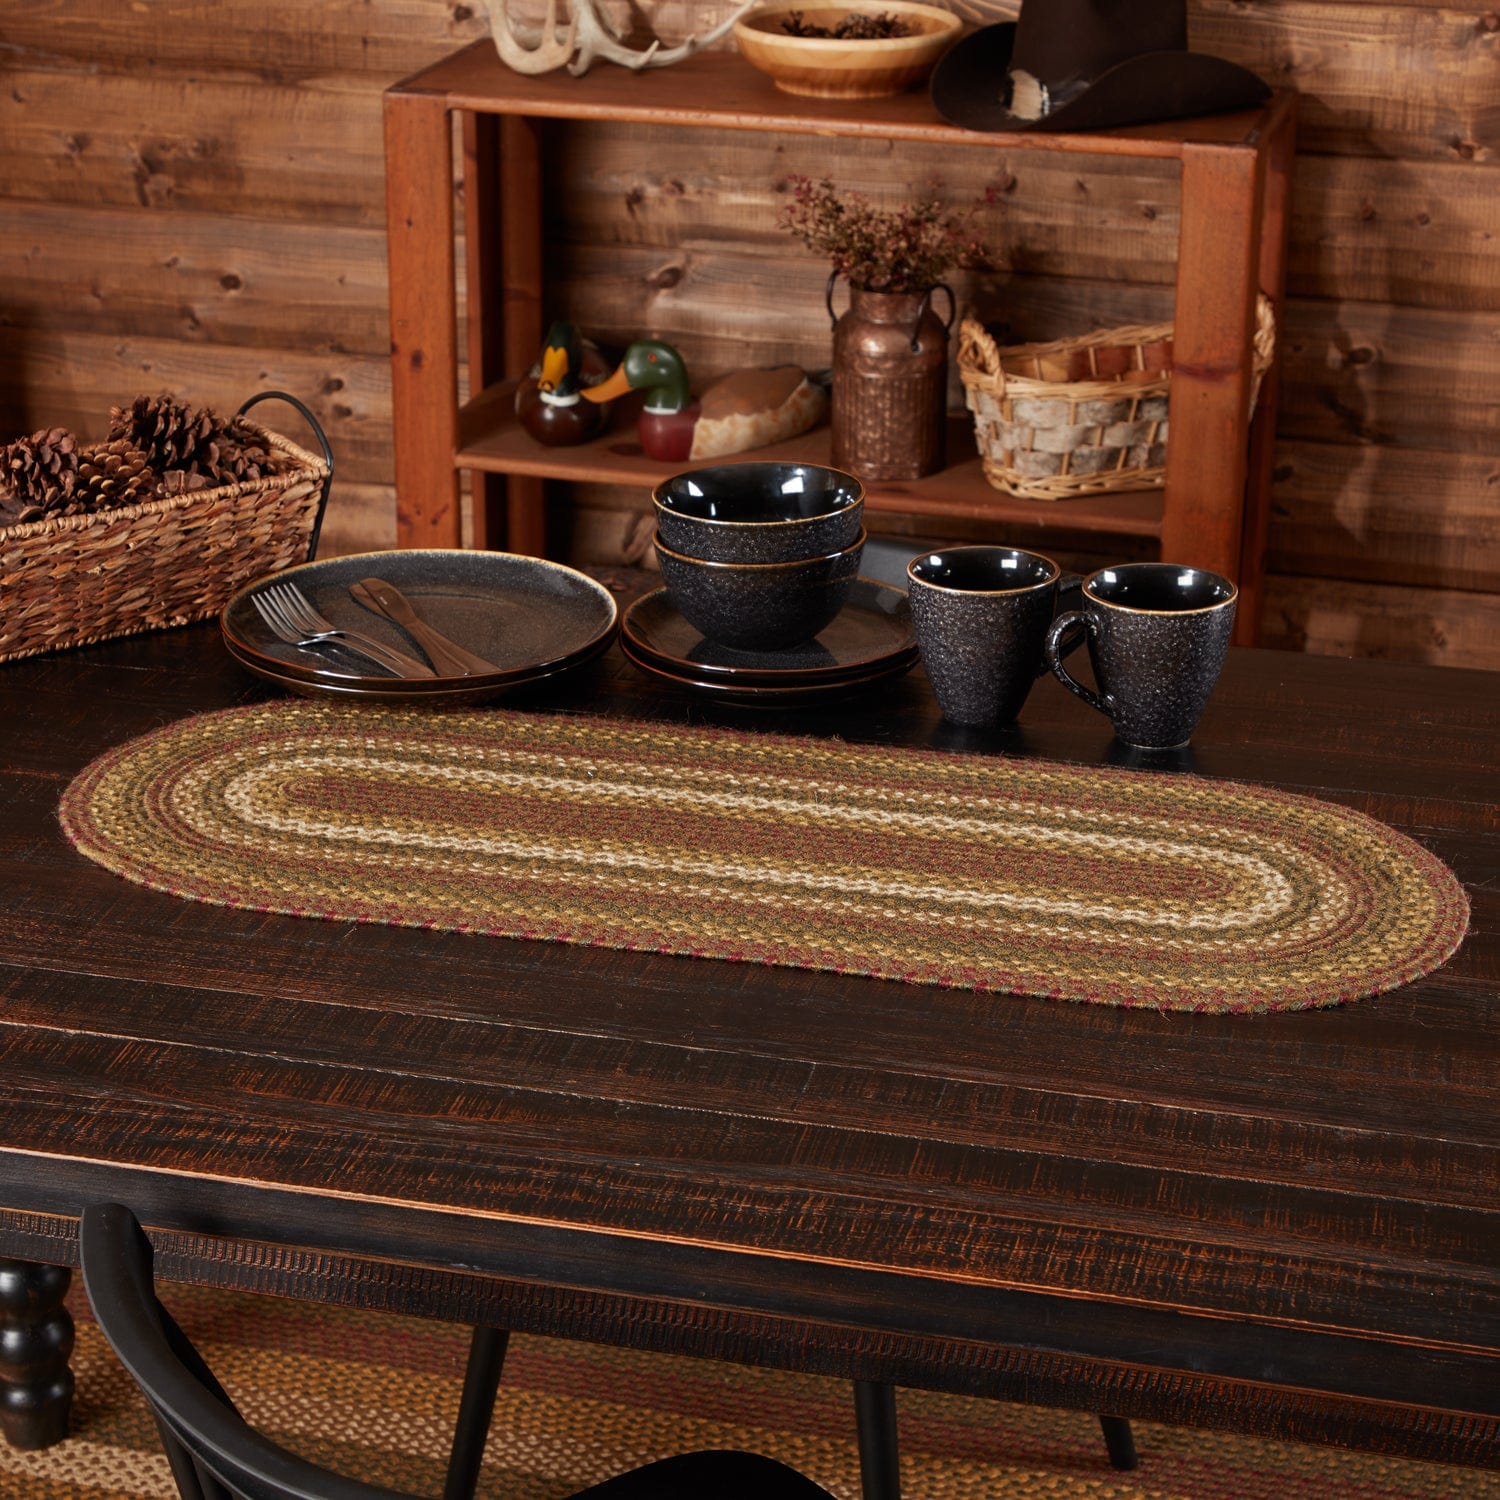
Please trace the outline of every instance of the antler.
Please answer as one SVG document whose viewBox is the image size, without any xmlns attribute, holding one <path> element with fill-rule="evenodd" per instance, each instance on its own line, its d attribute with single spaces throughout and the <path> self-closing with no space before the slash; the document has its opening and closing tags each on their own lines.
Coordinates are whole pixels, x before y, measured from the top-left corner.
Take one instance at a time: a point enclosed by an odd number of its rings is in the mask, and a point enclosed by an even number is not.
<svg viewBox="0 0 1500 1500">
<path fill-rule="evenodd" d="M 492 36 L 500 58 L 515 71 L 537 75 L 566 65 L 574 77 L 584 75 L 597 57 L 634 70 L 670 65 L 724 36 L 741 16 L 754 7 L 758 0 L 748 0 L 723 21 L 701 36 L 694 34 L 667 50 L 656 37 L 644 50 L 633 49 L 597 7 L 597 0 L 571 0 L 572 12 L 566 32 L 559 32 L 558 0 L 549 0 L 543 27 L 516 26 L 509 17 L 507 0 L 481 0 L 490 16 Z"/>
<path fill-rule="evenodd" d="M 754 6 L 759 0 L 748 0 L 718 25 L 702 35 L 690 35 L 676 46 L 663 50 L 659 38 L 655 38 L 643 52 L 630 48 L 610 23 L 596 8 L 597 0 L 573 0 L 573 20 L 579 31 L 579 53 L 567 67 L 574 76 L 583 76 L 597 56 L 633 70 L 671 65 L 726 35 L 737 20 Z"/>
<path fill-rule="evenodd" d="M 512 23 L 505 0 L 498 0 L 498 5 L 492 6 L 481 0 L 490 18 L 492 37 L 500 58 L 515 71 L 525 74 L 542 74 L 566 65 L 573 54 L 577 42 L 578 20 L 575 13 L 564 33 L 558 33 L 558 0 L 548 0 L 545 22 L 541 28 L 523 27 L 518 31 Z"/>
</svg>

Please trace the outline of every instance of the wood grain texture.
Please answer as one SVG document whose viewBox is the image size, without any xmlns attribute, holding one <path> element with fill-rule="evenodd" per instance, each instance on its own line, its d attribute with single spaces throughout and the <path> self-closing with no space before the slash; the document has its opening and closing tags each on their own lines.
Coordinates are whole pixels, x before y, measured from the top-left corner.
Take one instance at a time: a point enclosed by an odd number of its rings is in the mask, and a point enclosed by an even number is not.
<svg viewBox="0 0 1500 1500">
<path fill-rule="evenodd" d="M 1169 475 L 1178 498 L 1163 516 L 1162 555 L 1166 561 L 1192 562 L 1236 580 L 1245 574 L 1249 596 L 1243 618 L 1236 616 L 1236 640 L 1249 645 L 1257 640 L 1261 558 L 1247 564 L 1240 553 L 1249 454 L 1243 425 L 1251 405 L 1252 345 L 1263 227 L 1258 207 L 1264 191 L 1265 163 L 1243 148 L 1185 147 L 1182 165 L 1182 224 L 1174 301 L 1173 375 L 1169 393 Z"/>
<path fill-rule="evenodd" d="M 383 163 L 380 128 L 380 96 L 387 79 L 381 74 L 294 80 L 230 77 L 214 69 L 189 73 L 90 66 L 85 88 L 73 68 L 25 68 L 12 54 L 0 100 L 0 132 L 8 146 L 0 156 L 0 197 L 88 208 L 106 206 L 157 211 L 146 223 L 180 225 L 186 213 L 231 214 L 276 223 L 360 224 L 383 229 Z"/>
<path fill-rule="evenodd" d="M 59 423 L 92 440 L 105 434 L 110 406 L 141 392 L 173 391 L 183 400 L 208 403 L 230 411 L 259 390 L 273 387 L 299 395 L 318 415 L 334 446 L 339 474 L 359 482 L 390 483 L 390 380 L 388 359 L 286 350 L 274 346 L 227 346 L 0 325 L 0 428 L 19 432 Z"/>
<path fill-rule="evenodd" d="M 544 201 L 544 134 L 540 122 L 522 118 L 507 118 L 500 122 L 496 168 L 500 179 L 495 210 L 499 219 L 500 296 L 502 371 L 508 378 L 522 379 L 539 356 L 545 321 L 547 251 L 544 222 L 535 207 Z M 546 488 L 544 480 L 517 475 L 506 480 L 504 539 L 509 550 L 531 556 L 547 555 Z M 471 298 L 480 294 L 471 288 Z"/>
<path fill-rule="evenodd" d="M 6 316 L 22 326 L 44 326 L 59 334 L 95 334 L 105 325 L 118 337 L 249 348 L 259 342 L 288 352 L 383 357 L 389 349 L 384 231 L 205 214 L 176 216 L 171 239 L 164 241 L 158 217 L 128 209 L 89 209 L 34 203 L 14 204 L 0 220 L 0 261 L 7 265 Z"/>
<path fill-rule="evenodd" d="M 488 33 L 482 12 L 443 0 L 323 0 L 312 10 L 298 0 L 156 0 L 147 11 L 86 0 L 45 0 L 7 12 L 5 38 L 9 55 L 27 66 L 67 71 L 95 67 L 105 58 L 114 69 L 204 70 L 248 81 L 368 74 L 389 83 Z"/>
<path fill-rule="evenodd" d="M 392 394 L 423 419 L 394 437 L 398 497 L 397 534 L 401 546 L 457 546 L 460 542 L 458 478 L 451 461 L 457 442 L 458 356 L 458 302 L 454 271 L 453 132 L 448 112 L 441 99 L 385 96 L 387 230 Z"/>
<path fill-rule="evenodd" d="M 1188 6 L 1190 45 L 1245 65 L 1274 84 L 1294 87 L 1310 101 L 1302 140 L 1306 149 L 1337 154 L 1494 164 L 1500 141 L 1500 122 L 1494 107 L 1496 81 L 1500 76 L 1500 38 L 1483 10 L 1439 3 L 1375 3 L 1371 0 L 1264 0 L 1251 6 L 1235 0 L 1195 0 Z M 731 10 L 730 0 L 679 0 L 651 7 L 651 20 L 665 36 L 680 35 Z M 520 0 L 516 14 L 541 19 L 544 0 Z M 630 14 L 622 3 L 615 14 Z"/>
<path fill-rule="evenodd" d="M 381 224 L 383 211 L 378 81 L 309 80 L 279 85 L 195 77 L 98 73 L 81 93 L 65 72 L 16 71 L 0 99 L 0 124 L 11 147 L 0 161 L 0 196 L 51 203 L 232 214 L 295 222 Z M 1303 146 L 1294 207 L 1292 287 L 1299 294 L 1446 306 L 1500 307 L 1488 266 L 1500 211 L 1488 172 L 1471 164 L 1329 156 Z M 916 142 L 901 148 L 901 183 L 894 184 L 890 143 L 851 141 L 839 148 L 839 182 L 881 196 L 937 180 L 957 202 L 989 185 L 1000 189 L 999 206 L 980 218 L 1003 266 L 1040 274 L 1170 282 L 1177 196 L 1175 171 L 1168 163 L 1122 162 L 1105 171 L 1097 161 L 1022 150 L 969 160 Z M 735 239 L 767 246 L 786 243 L 771 224 L 789 172 L 818 175 L 828 169 L 827 151 L 802 136 L 769 143 L 741 132 L 560 125 L 551 128 L 556 152 L 569 163 L 567 235 L 600 243 L 681 244 Z"/>
<path fill-rule="evenodd" d="M 1247 481 L 1240 547 L 1241 558 L 1255 560 L 1238 578 L 1242 606 L 1256 623 L 1250 641 L 1258 643 L 1264 600 L 1265 559 L 1273 502 L 1272 492 L 1282 365 L 1278 346 L 1263 375 L 1248 436 Z M 1288 113 L 1271 142 L 1262 171 L 1262 213 L 1254 282 L 1257 294 L 1256 315 L 1259 319 L 1259 297 L 1264 296 L 1273 310 L 1286 308 L 1291 196 L 1295 167 L 1296 113 Z"/>
<path fill-rule="evenodd" d="M 319 540 L 318 556 L 322 558 L 389 549 L 394 538 L 396 522 L 396 492 L 393 484 L 365 484 L 337 480 L 332 488 Z"/>
<path fill-rule="evenodd" d="M 1401 660 L 1452 661 L 1494 670 L 1500 669 L 1500 597 L 1493 593 L 1299 577 L 1275 577 L 1269 580 L 1263 630 L 1267 644 L 1337 656 L 1365 656 Z"/>
<path fill-rule="evenodd" d="M 1027 150 L 960 154 L 911 142 L 900 147 L 900 180 L 895 179 L 892 143 L 855 140 L 839 147 L 838 182 L 885 203 L 911 188 L 937 184 L 943 199 L 962 211 L 992 188 L 997 200 L 980 208 L 974 223 L 1002 269 L 1039 276 L 1101 278 L 1168 285 L 1173 279 L 1179 196 L 1178 170 L 1172 163 L 1131 160 L 1110 163 Z M 1468 164 L 1379 160 L 1312 153 L 1304 148 L 1296 161 L 1289 285 L 1294 295 L 1487 310 L 1500 308 L 1492 264 L 1500 228 L 1500 205 L 1490 173 Z M 745 133 L 559 123 L 552 128 L 553 149 L 570 164 L 566 237 L 590 244 L 784 253 L 789 241 L 773 225 L 792 173 L 818 177 L 829 171 L 826 147 L 797 135 L 765 140 Z"/>
<path fill-rule="evenodd" d="M 463 248 L 456 261 L 462 268 L 465 305 L 467 385 L 473 390 L 480 390 L 503 377 L 504 298 L 486 298 L 482 289 L 498 283 L 501 275 L 500 150 L 502 120 L 470 114 L 463 117 L 459 127 L 462 143 L 462 170 Z M 469 479 L 474 502 L 467 507 L 468 544 L 481 548 L 503 548 L 507 542 L 506 505 L 508 482 L 500 476 L 474 475 Z"/>
<path fill-rule="evenodd" d="M 1305 149 L 1355 155 L 1494 163 L 1500 153 L 1500 112 L 1495 108 L 1500 74 L 1500 29 L 1478 8 L 1289 0 L 1247 6 L 1234 0 L 1201 0 L 1189 22 L 1193 45 L 1250 67 L 1271 81 L 1296 88 L 1305 100 L 1301 138 Z"/>
<path fill-rule="evenodd" d="M 195 905 L 119 881 L 66 848 L 53 816 L 60 787 L 96 750 L 177 716 L 263 696 L 203 627 L 20 663 L 0 672 L 0 713 L 16 730 L 0 744 L 0 888 L 8 892 L 0 935 L 0 1252 L 71 1262 L 68 1222 L 90 1197 L 122 1196 L 168 1236 L 170 1274 L 450 1315 L 481 1306 L 517 1326 L 995 1394 L 1036 1390 L 1046 1399 L 1498 1464 L 1500 1312 L 1492 1253 L 1496 1214 L 1500 828 L 1492 797 L 1500 727 L 1484 675 L 1237 651 L 1194 743 L 1196 770 L 1320 795 L 1394 822 L 1453 864 L 1475 901 L 1474 933 L 1446 969 L 1400 991 L 1332 1011 L 1256 1019 L 1173 1016 L 943 991 L 823 974 L 280 917 Z M 786 717 L 795 732 L 1097 763 L 1112 758 L 1107 729 L 1054 683 L 1037 687 L 1020 729 L 978 741 L 944 729 L 917 675 L 872 698 Z M 613 654 L 527 698 L 528 707 L 766 728 L 764 716 L 711 709 L 642 679 Z M 1423 735 L 1401 733 L 1419 702 Z"/>
<path fill-rule="evenodd" d="M 200 251 L 153 277 L 151 236 L 130 236 L 117 263 L 97 260 L 86 288 L 87 252 L 48 238 L 18 236 L 20 275 L 32 277 L 30 324 L 0 331 L 21 360 L 5 369 L 14 427 L 54 420 L 93 421 L 140 380 L 213 380 L 202 372 L 243 370 L 247 385 L 274 363 L 303 394 L 337 378 L 353 389 L 385 382 L 357 344 L 372 338 L 381 308 L 341 291 L 336 280 L 379 275 L 368 252 L 379 238 L 352 231 L 339 243 L 360 255 L 324 281 L 286 279 L 287 309 L 274 304 L 274 286 L 226 267 L 271 266 L 276 254 L 273 234 L 257 230 L 241 252 L 213 235 L 198 240 Z M 1391 446 L 1482 455 L 1493 451 L 1500 416 L 1500 315 L 1407 310 L 1379 303 L 1298 300 L 1288 305 L 1283 440 L 1352 444 L 1351 469 Z M 821 303 L 823 273 L 809 257 L 776 259 L 575 247 L 560 255 L 556 301 L 575 307 L 591 328 L 616 342 L 643 328 L 671 335 L 705 373 L 733 362 L 817 361 L 827 348 L 815 310 Z M 1170 314 L 1170 296 L 1160 287 L 1123 288 L 1098 282 L 1002 278 L 979 290 L 986 311 L 1009 322 L 1016 340 L 1081 331 L 1120 317 L 1148 319 Z M 88 331 L 99 326 L 98 302 L 125 304 L 119 318 L 143 331 L 126 342 Z M 247 297 L 266 314 L 264 349 L 225 341 L 220 349 L 193 347 L 200 341 L 220 342 L 260 319 L 260 312 L 239 312 Z M 69 306 L 55 314 L 42 299 L 51 265 L 74 268 Z M 49 210 L 26 209 L 13 220 L 56 231 L 68 219 Z M 793 323 L 769 324 L 761 304 L 769 298 L 799 311 Z M 79 370 L 99 394 L 92 408 L 69 398 Z M 46 315 L 64 332 L 47 340 L 34 321 Z M 288 234 L 290 242 L 317 246 L 316 230 Z M 173 339 L 194 324 L 191 344 L 175 349 Z M 224 288 L 223 276 L 240 276 L 242 287 Z M 107 233 L 114 220 L 94 220 Z"/>
<path fill-rule="evenodd" d="M 138 390 L 169 385 L 196 399 L 235 402 L 272 378 L 317 405 L 334 438 L 342 475 L 374 496 L 371 513 L 347 534 L 377 545 L 394 541 L 385 489 L 394 477 L 384 372 L 384 180 L 379 94 L 390 83 L 485 35 L 483 16 L 447 0 L 337 0 L 312 10 L 289 0 L 164 0 L 147 8 L 52 0 L 6 12 L 6 87 L 0 91 L 0 425 L 9 433 L 62 419 L 94 433 L 111 404 Z M 1289 273 L 1289 333 L 1268 560 L 1284 579 L 1321 576 L 1376 586 L 1346 599 L 1373 612 L 1369 639 L 1393 654 L 1483 653 L 1483 610 L 1442 606 L 1445 645 L 1382 607 L 1380 588 L 1494 589 L 1488 461 L 1500 441 L 1496 190 L 1500 36 L 1488 11 L 1427 0 L 1396 4 L 1341 0 L 1191 0 L 1192 42 L 1303 90 Z M 546 311 L 579 309 L 623 338 L 653 326 L 678 335 L 704 369 L 789 357 L 826 365 L 819 266 L 772 227 L 789 171 L 824 172 L 889 199 L 938 177 L 956 202 L 991 184 L 1001 191 L 991 226 L 1002 271 L 973 292 L 1021 335 L 1035 326 L 1056 333 L 1170 311 L 1178 201 L 1175 165 L 1013 149 L 968 158 L 925 146 L 633 127 L 612 131 L 556 123 L 543 132 L 550 193 Z M 721 15 L 728 0 L 663 0 L 649 11 L 668 36 Z M 1280 640 L 1360 640 L 1361 632 L 1284 631 Z M 891 517 L 893 530 L 921 528 L 922 517 Z M 556 524 L 568 497 L 548 500 Z"/>
<path fill-rule="evenodd" d="M 1365 445 L 1285 441 L 1278 445 L 1272 491 L 1274 512 L 1268 566 L 1274 573 L 1493 593 L 1500 589 L 1500 456 Z"/>
<path fill-rule="evenodd" d="M 1500 309 L 1500 293 L 1493 271 L 1500 244 L 1500 202 L 1490 170 L 1463 163 L 1397 161 L 1309 154 L 1298 158 L 1293 199 L 1291 290 L 1297 296 L 1392 303 L 1411 308 L 1424 307 L 1494 312 Z"/>
<path fill-rule="evenodd" d="M 1283 311 L 1282 394 L 1278 431 L 1280 439 L 1445 450 L 1475 454 L 1494 453 L 1500 428 L 1500 319 L 1493 313 L 1420 310 L 1375 302 L 1292 299 Z M 1007 319 L 1017 340 L 1058 336 L 1049 330 L 1106 326 L 1104 308 L 1135 322 L 1171 317 L 1171 297 L 1152 286 L 1108 287 L 1079 280 L 1020 283 L 1002 281 L 987 289 L 985 311 Z"/>
</svg>

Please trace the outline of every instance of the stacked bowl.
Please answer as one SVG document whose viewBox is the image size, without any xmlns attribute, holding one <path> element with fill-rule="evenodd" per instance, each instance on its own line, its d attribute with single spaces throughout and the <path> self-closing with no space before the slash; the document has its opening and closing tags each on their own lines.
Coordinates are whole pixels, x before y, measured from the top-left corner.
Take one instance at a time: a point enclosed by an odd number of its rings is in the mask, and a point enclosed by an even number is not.
<svg viewBox="0 0 1500 1500">
<path fill-rule="evenodd" d="M 794 462 L 763 461 L 721 465 L 684 472 L 661 483 L 652 493 L 657 515 L 656 553 L 671 603 L 706 639 L 741 650 L 779 650 L 806 642 L 826 627 L 843 607 L 856 579 L 865 541 L 862 519 L 864 492 L 859 480 L 839 470 Z"/>
</svg>

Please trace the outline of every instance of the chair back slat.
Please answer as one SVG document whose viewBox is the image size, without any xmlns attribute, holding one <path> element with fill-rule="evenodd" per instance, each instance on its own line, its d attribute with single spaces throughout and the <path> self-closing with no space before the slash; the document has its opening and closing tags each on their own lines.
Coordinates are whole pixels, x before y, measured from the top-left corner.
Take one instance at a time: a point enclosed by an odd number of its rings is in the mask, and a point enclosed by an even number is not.
<svg viewBox="0 0 1500 1500">
<path fill-rule="evenodd" d="M 102 1332 L 153 1408 L 174 1479 L 184 1500 L 415 1500 L 419 1497 L 333 1473 L 291 1454 L 248 1425 L 192 1343 L 155 1296 L 152 1246 L 132 1214 L 119 1204 L 91 1205 L 81 1217 L 80 1250 L 85 1286 Z M 682 1454 L 639 1467 L 580 1492 L 572 1500 L 833 1500 L 826 1490 L 782 1463 L 735 1449 Z M 450 1500 L 469 1500 L 504 1354 L 505 1334 L 495 1329 L 478 1329 L 474 1337 L 445 1496 Z"/>
</svg>

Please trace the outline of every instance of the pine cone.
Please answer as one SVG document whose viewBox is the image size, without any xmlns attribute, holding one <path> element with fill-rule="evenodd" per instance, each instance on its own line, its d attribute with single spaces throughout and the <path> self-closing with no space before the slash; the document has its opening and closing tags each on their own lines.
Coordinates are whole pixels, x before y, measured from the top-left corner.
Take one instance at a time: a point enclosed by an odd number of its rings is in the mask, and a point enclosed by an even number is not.
<svg viewBox="0 0 1500 1500">
<path fill-rule="evenodd" d="M 198 448 L 212 432 L 215 419 L 205 407 L 194 412 L 166 395 L 151 397 L 142 395 L 136 398 L 129 409 L 112 408 L 109 441 L 129 439 L 144 453 L 150 466 L 161 475 L 169 470 L 191 468 Z"/>
<path fill-rule="evenodd" d="M 283 466 L 279 457 L 271 450 L 258 432 L 240 418 L 236 417 L 219 428 L 200 449 L 197 458 L 197 468 L 212 484 L 222 484 L 263 478 L 281 472 Z"/>
<path fill-rule="evenodd" d="M 161 476 L 161 494 L 172 497 L 207 487 L 208 482 L 202 474 L 184 469 L 173 469 Z"/>
<path fill-rule="evenodd" d="M 145 453 L 128 438 L 119 438 L 84 449 L 79 456 L 78 483 L 74 496 L 74 510 L 88 512 L 118 508 L 154 498 L 159 492 L 159 478 L 149 465 Z"/>
<path fill-rule="evenodd" d="M 238 417 L 227 421 L 206 407 L 194 411 L 165 396 L 138 396 L 129 410 L 113 409 L 110 433 L 112 439 L 130 438 L 141 448 L 153 469 L 162 476 L 168 493 L 176 494 L 199 488 L 264 477 L 281 472 L 283 465 L 254 429 Z"/>
<path fill-rule="evenodd" d="M 76 437 L 64 427 L 54 427 L 17 439 L 0 449 L 0 524 L 12 524 L 40 519 L 65 512 L 78 482 L 79 457 Z"/>
</svg>

